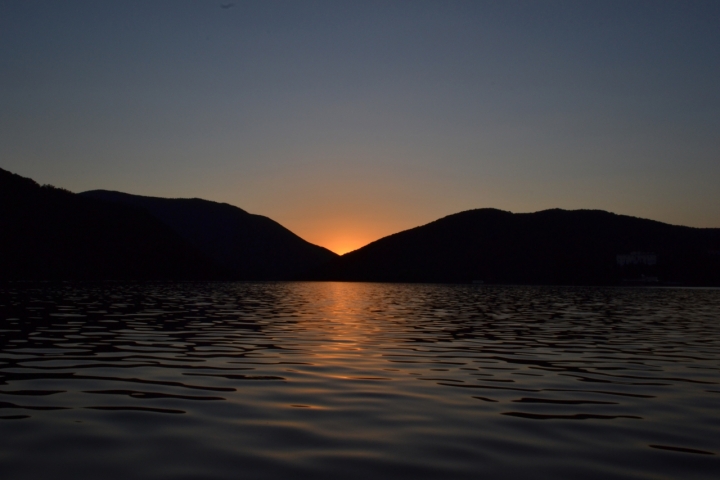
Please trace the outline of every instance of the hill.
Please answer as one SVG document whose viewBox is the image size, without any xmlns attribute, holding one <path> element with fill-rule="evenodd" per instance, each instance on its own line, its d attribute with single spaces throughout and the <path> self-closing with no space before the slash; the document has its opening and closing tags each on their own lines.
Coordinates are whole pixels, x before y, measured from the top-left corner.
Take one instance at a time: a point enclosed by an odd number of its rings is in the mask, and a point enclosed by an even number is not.
<svg viewBox="0 0 720 480">
<path fill-rule="evenodd" d="M 415 282 L 471 282 L 529 284 L 616 284 L 641 278 L 657 277 L 660 281 L 696 285 L 720 285 L 720 229 L 703 229 L 669 225 L 660 222 L 594 210 L 569 211 L 556 209 L 532 213 L 518 214 L 492 209 L 478 209 L 447 216 L 431 223 L 386 237 L 339 258 L 318 271 L 314 278 L 325 280 Z M 619 265 L 617 255 L 640 251 L 654 254 L 656 265 Z"/>
<path fill-rule="evenodd" d="M 220 273 L 209 260 L 170 229 L 146 212 L 120 205 L 114 205 L 77 195 L 68 191 L 50 186 L 40 186 L 35 181 L 0 169 L 0 280 L 155 280 L 216 278 Z"/>
<path fill-rule="evenodd" d="M 226 270 L 231 278 L 237 279 L 260 280 L 291 279 L 298 278 L 305 272 L 319 267 L 338 256 L 334 253 L 322 247 L 307 242 L 278 223 L 264 216 L 252 214 L 228 204 L 199 199 L 175 199 L 141 196 L 105 190 L 94 190 L 78 194 L 84 197 L 143 209 L 168 226 L 185 240 L 214 261 L 216 265 Z"/>
</svg>

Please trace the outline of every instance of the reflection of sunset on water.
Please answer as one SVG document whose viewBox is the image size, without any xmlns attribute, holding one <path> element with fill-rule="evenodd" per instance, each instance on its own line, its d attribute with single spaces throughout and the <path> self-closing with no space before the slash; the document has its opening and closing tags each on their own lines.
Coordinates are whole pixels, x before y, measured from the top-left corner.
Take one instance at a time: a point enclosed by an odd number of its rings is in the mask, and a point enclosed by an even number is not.
<svg viewBox="0 0 720 480">
<path fill-rule="evenodd" d="M 367 314 L 373 310 L 373 296 L 366 294 L 374 288 L 372 284 L 341 282 L 330 282 L 316 285 L 321 289 L 321 299 L 315 304 L 319 308 L 317 318 L 305 320 L 302 326 L 322 340 L 312 349 L 312 356 L 320 361 L 331 363 L 333 359 L 344 361 L 349 357 L 353 358 L 354 365 L 370 363 L 368 367 L 372 368 L 376 366 L 374 360 L 364 354 L 367 345 L 374 344 L 373 334 L 378 330 L 375 326 L 367 322 Z"/>
<path fill-rule="evenodd" d="M 0 447 L 5 455 L 2 466 L 16 464 L 14 479 L 56 478 L 56 472 L 77 472 L 62 478 L 105 478 L 111 469 L 116 477 L 155 480 L 183 477 L 183 471 L 214 479 L 255 478 L 441 479 L 514 478 L 662 478 L 705 479 L 718 470 L 717 409 L 712 399 L 718 377 L 720 295 L 713 289 L 607 289 L 418 284 L 294 282 L 60 285 L 38 289 L 0 288 L 0 316 L 6 323 L 0 334 L 2 413 L 0 417 Z"/>
</svg>

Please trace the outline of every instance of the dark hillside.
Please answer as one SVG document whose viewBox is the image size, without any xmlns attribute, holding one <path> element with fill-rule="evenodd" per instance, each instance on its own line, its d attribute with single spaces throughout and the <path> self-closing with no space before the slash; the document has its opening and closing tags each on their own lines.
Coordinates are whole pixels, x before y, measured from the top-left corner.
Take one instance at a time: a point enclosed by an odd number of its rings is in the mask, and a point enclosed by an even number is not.
<svg viewBox="0 0 720 480">
<path fill-rule="evenodd" d="M 203 255 L 184 241 L 169 228 L 144 211 L 87 198 L 50 186 L 41 186 L 32 180 L 0 169 L 0 280 L 143 280 L 198 279 L 216 277 L 219 273 Z"/>
<path fill-rule="evenodd" d="M 492 209 L 477 209 L 448 216 L 429 224 L 386 237 L 339 258 L 317 273 L 319 279 L 369 281 L 466 282 L 480 280 L 491 283 L 564 284 L 616 284 L 645 275 L 658 278 L 662 282 L 677 282 L 685 284 L 720 285 L 720 229 L 701 229 L 669 225 L 654 221 L 593 210 L 568 211 L 556 209 L 527 214 L 518 214 Z M 620 267 L 617 263 L 617 255 L 638 252 L 653 252 L 657 258 L 657 265 Z"/>
<path fill-rule="evenodd" d="M 318 267 L 337 257 L 335 253 L 306 241 L 276 222 L 264 216 L 251 214 L 231 205 L 199 199 L 175 199 L 141 196 L 102 190 L 95 190 L 79 194 L 85 197 L 142 208 L 171 228 L 183 238 L 211 258 L 233 278 L 259 280 L 292 279 L 297 278 L 307 271 Z"/>
</svg>

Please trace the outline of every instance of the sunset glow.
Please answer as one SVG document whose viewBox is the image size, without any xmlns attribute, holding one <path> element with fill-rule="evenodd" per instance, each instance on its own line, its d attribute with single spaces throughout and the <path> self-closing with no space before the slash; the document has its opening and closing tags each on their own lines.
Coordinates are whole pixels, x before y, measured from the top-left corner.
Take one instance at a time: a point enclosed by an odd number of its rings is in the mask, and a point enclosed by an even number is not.
<svg viewBox="0 0 720 480">
<path fill-rule="evenodd" d="M 342 254 L 390 234 L 465 210 L 489 207 L 520 213 L 552 208 L 604 210 L 688 226 L 720 226 L 720 164 L 717 160 L 720 104 L 716 86 L 720 65 L 716 2 L 596 2 L 233 2 L 227 9 L 214 2 L 157 2 L 44 2 L 42 9 L 31 2 L 8 2 L 0 12 L 0 126 L 0 157 L 6 170 L 75 192 L 100 189 L 171 198 L 201 198 L 230 204 L 274 220 L 307 240 Z"/>
<path fill-rule="evenodd" d="M 302 479 L 393 480 L 720 478 L 720 116 L 720 0 L 152 0 L 0 0 L 0 453 L 0 480 Z"/>
<path fill-rule="evenodd" d="M 342 232 L 337 233 L 323 229 L 318 232 L 314 232 L 306 228 L 308 234 L 302 237 L 313 243 L 322 246 L 340 255 L 356 250 L 384 236 L 394 233 L 393 231 L 383 231 L 368 225 L 365 231 L 360 230 L 361 226 L 356 231 Z M 299 230 L 303 230 L 303 225 L 298 225 Z"/>
<path fill-rule="evenodd" d="M 352 238 L 341 238 L 331 239 L 317 243 L 340 255 L 356 250 L 367 244 L 366 242 Z"/>
</svg>

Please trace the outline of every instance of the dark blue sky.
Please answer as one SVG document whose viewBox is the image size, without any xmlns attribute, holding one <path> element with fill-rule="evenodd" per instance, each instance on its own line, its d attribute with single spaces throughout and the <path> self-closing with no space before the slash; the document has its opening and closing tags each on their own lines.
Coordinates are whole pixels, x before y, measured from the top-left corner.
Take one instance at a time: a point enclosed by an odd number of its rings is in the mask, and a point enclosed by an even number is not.
<svg viewBox="0 0 720 480">
<path fill-rule="evenodd" d="M 101 2 L 0 0 L 0 167 L 74 191 L 103 188 L 147 195 L 208 198 L 272 217 L 309 240 L 342 252 L 391 233 L 469 208 L 494 207 L 518 212 L 554 208 L 597 208 L 680 224 L 720 228 L 720 1 L 491 1 L 231 2 L 173 1 Z"/>
</svg>

